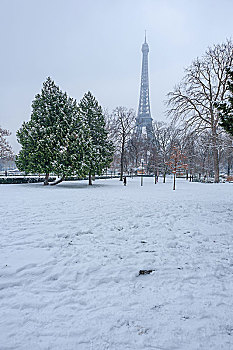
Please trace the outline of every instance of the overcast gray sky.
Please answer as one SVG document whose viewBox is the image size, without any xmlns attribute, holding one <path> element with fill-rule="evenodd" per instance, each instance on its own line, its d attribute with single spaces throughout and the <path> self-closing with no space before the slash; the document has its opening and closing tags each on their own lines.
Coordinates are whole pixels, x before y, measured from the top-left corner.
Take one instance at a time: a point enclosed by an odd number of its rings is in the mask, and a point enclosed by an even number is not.
<svg viewBox="0 0 233 350">
<path fill-rule="evenodd" d="M 1 46 L 0 65 L 0 125 L 12 131 L 12 135 L 9 139 L 15 151 L 20 150 L 16 140 L 15 133 L 24 120 L 30 120 L 31 103 L 35 95 L 40 92 L 43 81 L 50 75 L 60 88 L 79 101 L 88 89 L 93 93 L 103 107 L 111 110 L 118 106 L 124 106 L 137 109 L 138 105 L 141 69 L 141 48 L 144 38 L 144 30 L 147 29 L 147 37 L 150 50 L 149 59 L 150 94 L 152 117 L 156 120 L 164 120 L 164 101 L 168 92 L 181 80 L 185 68 L 195 58 L 202 55 L 207 47 L 224 41 L 232 36 L 233 26 L 233 0 L 79 0 L 0 0 L 0 42 Z"/>
</svg>

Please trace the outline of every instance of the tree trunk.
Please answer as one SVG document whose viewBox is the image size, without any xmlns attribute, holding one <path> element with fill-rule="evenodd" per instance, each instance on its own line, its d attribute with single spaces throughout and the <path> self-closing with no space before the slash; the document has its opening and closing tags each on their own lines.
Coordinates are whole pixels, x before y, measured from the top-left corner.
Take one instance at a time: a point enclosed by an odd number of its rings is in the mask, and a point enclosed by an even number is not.
<svg viewBox="0 0 233 350">
<path fill-rule="evenodd" d="M 167 182 L 166 181 L 166 172 L 164 172 L 163 177 L 163 183 Z"/>
<path fill-rule="evenodd" d="M 176 174 L 174 174 L 173 188 L 174 191 L 175 189 L 175 184 Z"/>
<path fill-rule="evenodd" d="M 123 166 L 121 162 L 120 178 L 120 181 L 123 181 Z"/>
<path fill-rule="evenodd" d="M 216 124 L 214 123 L 214 119 L 213 117 L 211 118 L 212 122 L 212 140 L 213 154 L 214 172 L 214 182 L 217 183 L 219 182 L 219 157 L 217 145 L 217 141 L 218 135 L 217 136 Z"/>
<path fill-rule="evenodd" d="M 219 156 L 217 146 L 217 136 L 215 132 L 214 131 L 213 140 L 213 153 L 214 169 L 214 181 L 215 183 L 219 183 Z"/>
<path fill-rule="evenodd" d="M 218 151 L 216 146 L 215 144 L 213 150 L 213 154 L 214 170 L 214 182 L 217 183 L 219 182 L 219 158 Z"/>
<path fill-rule="evenodd" d="M 48 185 L 49 184 L 48 179 L 49 181 L 49 173 L 46 173 L 44 181 L 44 185 Z"/>
<path fill-rule="evenodd" d="M 214 163 L 214 173 L 215 183 L 219 183 L 219 160 L 218 151 L 216 147 L 215 146 L 213 151 Z"/>
<path fill-rule="evenodd" d="M 157 182 L 157 169 L 155 165 L 154 169 L 155 177 L 155 185 Z"/>
<path fill-rule="evenodd" d="M 92 185 L 92 175 L 90 170 L 89 175 L 89 185 Z"/>
<path fill-rule="evenodd" d="M 123 174 L 124 160 L 124 151 L 122 151 L 121 154 L 121 162 L 120 177 L 120 181 L 123 181 Z"/>
<path fill-rule="evenodd" d="M 49 185 L 53 186 L 56 185 L 62 182 L 65 178 L 65 176 L 62 176 L 61 178 L 54 182 Z"/>
<path fill-rule="evenodd" d="M 227 167 L 227 175 L 230 176 L 231 165 L 231 161 L 229 156 L 228 158 Z"/>
</svg>

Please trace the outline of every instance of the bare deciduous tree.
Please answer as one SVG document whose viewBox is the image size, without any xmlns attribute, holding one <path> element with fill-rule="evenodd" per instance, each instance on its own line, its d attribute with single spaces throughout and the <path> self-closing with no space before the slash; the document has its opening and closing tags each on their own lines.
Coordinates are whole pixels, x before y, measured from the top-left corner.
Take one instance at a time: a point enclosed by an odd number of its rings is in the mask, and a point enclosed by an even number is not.
<svg viewBox="0 0 233 350">
<path fill-rule="evenodd" d="M 154 139 L 156 140 L 157 156 L 157 162 L 161 172 L 162 172 L 163 176 L 163 182 L 165 183 L 166 179 L 166 175 L 168 171 L 168 163 L 167 163 L 170 158 L 173 147 L 177 144 L 178 133 L 179 131 L 172 125 L 167 125 L 166 123 L 160 122 L 157 122 L 153 123 L 153 129 Z"/>
<path fill-rule="evenodd" d="M 111 115 L 110 127 L 112 138 L 115 142 L 114 142 L 117 150 L 120 154 L 120 179 L 122 182 L 123 178 L 124 162 L 125 162 L 126 148 L 128 144 L 135 126 L 135 111 L 132 109 L 128 109 L 124 107 L 117 107 L 113 112 L 112 117 Z"/>
<path fill-rule="evenodd" d="M 185 71 L 185 75 L 181 83 L 173 91 L 168 94 L 168 113 L 175 120 L 182 119 L 186 121 L 187 125 L 197 132 L 201 132 L 209 128 L 211 137 L 211 144 L 213 152 L 213 157 L 215 177 L 215 182 L 219 182 L 219 151 L 218 147 L 219 127 L 219 115 L 215 107 L 216 103 L 225 101 L 226 97 L 228 74 L 226 68 L 232 67 L 233 59 L 233 44 L 231 40 L 227 40 L 226 43 L 215 45 L 207 50 L 205 54 L 201 59 L 197 58 Z"/>
</svg>

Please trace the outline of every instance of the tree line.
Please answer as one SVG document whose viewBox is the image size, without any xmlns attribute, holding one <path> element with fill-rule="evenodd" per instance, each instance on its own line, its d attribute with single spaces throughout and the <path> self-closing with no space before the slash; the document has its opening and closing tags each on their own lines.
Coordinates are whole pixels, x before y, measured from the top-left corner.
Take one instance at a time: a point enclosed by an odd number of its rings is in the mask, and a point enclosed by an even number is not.
<svg viewBox="0 0 233 350">
<path fill-rule="evenodd" d="M 167 123 L 154 121 L 150 137 L 136 135 L 136 114 L 134 110 L 123 107 L 117 107 L 111 114 L 103 110 L 89 91 L 79 103 L 60 90 L 50 78 L 45 81 L 41 93 L 37 95 L 32 103 L 32 112 L 30 121 L 24 123 L 17 133 L 17 138 L 22 147 L 16 159 L 17 166 L 21 171 L 46 174 L 44 183 L 48 185 L 48 178 L 51 173 L 59 176 L 57 183 L 72 175 L 82 177 L 88 175 L 90 184 L 93 175 L 102 173 L 105 168 L 110 168 L 112 172 L 119 174 L 122 181 L 124 172 L 130 174 L 135 173 L 140 166 L 142 157 L 147 171 L 156 175 L 162 174 L 164 183 L 167 175 L 171 170 L 169 166 L 174 149 L 178 147 L 185 156 L 187 165 L 185 172 L 187 177 L 215 177 L 215 182 L 219 182 L 220 168 L 229 175 L 232 169 L 233 157 L 232 137 L 233 133 L 233 44 L 230 39 L 224 43 L 216 45 L 207 49 L 203 56 L 194 60 L 185 70 L 184 77 L 167 96 L 166 107 Z M 6 140 L 9 131 L 0 128 L 0 149 L 3 157 L 12 157 L 12 151 Z"/>
<path fill-rule="evenodd" d="M 166 174 L 171 171 L 169 164 L 174 147 L 178 147 L 186 155 L 187 163 L 186 174 L 190 176 L 214 177 L 215 182 L 219 182 L 220 169 L 229 174 L 232 168 L 233 158 L 233 147 L 232 143 L 233 129 L 233 44 L 231 40 L 225 41 L 227 42 L 209 47 L 201 58 L 197 58 L 185 70 L 185 74 L 181 82 L 167 96 L 166 104 L 167 108 L 166 112 L 169 122 L 154 122 L 150 140 L 144 136 L 138 137 L 135 132 L 136 113 L 123 107 L 118 108 L 108 116 L 110 134 L 117 150 L 114 155 L 113 169 L 120 167 L 120 173 L 122 178 L 123 171 L 132 172 L 140 166 L 141 158 L 145 160 L 147 171 L 154 174 L 162 173 L 165 181 Z"/>
</svg>

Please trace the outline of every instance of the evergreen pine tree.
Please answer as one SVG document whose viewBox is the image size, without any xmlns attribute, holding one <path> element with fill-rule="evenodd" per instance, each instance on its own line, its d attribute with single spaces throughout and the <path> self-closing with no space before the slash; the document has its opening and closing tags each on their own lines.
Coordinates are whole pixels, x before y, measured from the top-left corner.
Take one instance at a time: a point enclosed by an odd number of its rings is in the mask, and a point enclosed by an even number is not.
<svg viewBox="0 0 233 350">
<path fill-rule="evenodd" d="M 14 156 L 12 148 L 6 138 L 6 137 L 11 135 L 11 134 L 8 129 L 3 129 L 0 125 L 0 160 L 13 160 Z"/>
<path fill-rule="evenodd" d="M 88 154 L 89 164 L 89 169 L 88 173 L 89 177 L 89 186 L 92 182 L 91 176 L 96 174 L 101 175 L 104 169 L 108 167 L 112 161 L 113 155 L 113 146 L 112 142 L 108 139 L 108 135 L 106 129 L 105 121 L 101 106 L 99 106 L 98 102 L 90 92 L 87 92 L 79 103 L 79 112 L 82 118 L 83 122 L 87 124 L 89 128 L 91 144 L 90 150 Z"/>
<path fill-rule="evenodd" d="M 90 141 L 90 133 L 89 128 L 86 122 L 81 118 L 76 101 L 71 98 L 67 98 L 66 105 L 63 110 L 64 114 L 63 118 L 59 122 L 57 128 L 59 132 L 57 136 L 57 143 L 59 150 L 56 158 L 53 163 L 54 171 L 61 176 L 61 179 L 56 182 L 55 184 L 60 182 L 64 179 L 69 176 L 75 175 L 81 177 L 85 176 L 88 172 L 90 164 L 89 158 L 91 142 Z"/>
<path fill-rule="evenodd" d="M 228 98 L 228 103 L 225 103 L 217 104 L 217 108 L 218 108 L 221 121 L 220 124 L 225 130 L 228 133 L 233 136 L 233 70 L 227 69 L 228 76 L 227 87 L 228 93 L 229 91 Z"/>
<path fill-rule="evenodd" d="M 81 176 L 87 172 L 88 163 L 85 154 L 88 148 L 88 130 L 81 121 L 78 111 L 76 101 L 70 98 L 57 87 L 50 77 L 44 83 L 40 94 L 36 95 L 32 105 L 31 121 L 23 123 L 22 127 L 17 131 L 18 142 L 23 146 L 17 158 L 17 166 L 22 171 L 46 174 L 45 184 L 48 184 L 49 173 L 53 172 L 57 175 L 61 175 L 61 181 L 67 176 L 75 174 Z"/>
</svg>

